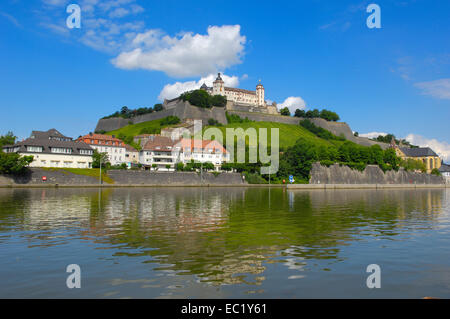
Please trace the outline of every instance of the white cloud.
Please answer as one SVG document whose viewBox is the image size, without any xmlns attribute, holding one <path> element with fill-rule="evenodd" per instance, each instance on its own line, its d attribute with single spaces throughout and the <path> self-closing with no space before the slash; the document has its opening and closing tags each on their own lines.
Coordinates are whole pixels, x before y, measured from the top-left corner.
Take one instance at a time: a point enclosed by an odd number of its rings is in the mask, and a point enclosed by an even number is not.
<svg viewBox="0 0 450 319">
<path fill-rule="evenodd" d="M 365 137 L 370 139 L 372 138 L 376 138 L 381 135 L 382 136 L 388 135 L 388 133 L 382 132 L 371 132 L 367 133 L 359 134 L 360 137 Z"/>
<path fill-rule="evenodd" d="M 130 11 L 124 8 L 117 8 L 115 9 L 109 13 L 109 17 L 112 18 L 120 18 L 125 16 L 129 14 L 130 12 Z"/>
<path fill-rule="evenodd" d="M 137 47 L 129 51 L 120 53 L 112 62 L 116 67 L 124 69 L 143 69 L 148 70 L 161 71 L 173 77 L 185 77 L 200 76 L 217 72 L 220 69 L 224 69 L 230 66 L 241 63 L 241 58 L 244 53 L 244 45 L 246 41 L 246 37 L 241 35 L 239 25 L 226 25 L 222 26 L 212 26 L 208 27 L 206 35 L 186 33 L 172 37 L 165 35 L 158 30 L 149 30 L 144 33 L 137 34 L 133 42 Z M 143 41 L 142 39 L 150 38 L 151 41 Z"/>
<path fill-rule="evenodd" d="M 304 100 L 300 97 L 295 97 L 291 96 L 293 97 L 289 97 L 282 103 L 277 105 L 278 109 L 280 110 L 281 108 L 288 107 L 289 110 L 291 114 L 294 114 L 296 109 L 300 109 L 302 110 L 306 108 L 306 104 Z"/>
<path fill-rule="evenodd" d="M 112 54 L 117 54 L 126 49 L 134 48 L 131 43 L 138 33 L 146 29 L 144 21 L 134 20 L 124 22 L 122 18 L 126 16 L 137 15 L 145 10 L 135 2 L 138 0 L 81 0 L 78 2 L 81 8 L 82 18 L 82 28 L 73 32 L 66 27 L 66 22 L 67 14 L 62 7 L 70 2 L 67 0 L 42 0 L 43 6 L 43 10 L 39 11 L 41 20 L 40 25 L 45 27 L 56 33 L 70 36 L 84 44 L 94 49 Z"/>
<path fill-rule="evenodd" d="M 416 87 L 421 89 L 422 90 L 422 94 L 427 95 L 429 95 L 435 98 L 442 99 L 450 99 L 450 78 L 443 78 L 445 79 L 441 79 L 433 81 L 414 83 Z"/>
<path fill-rule="evenodd" d="M 420 135 L 414 134 L 408 134 L 405 139 L 411 143 L 411 144 L 423 147 L 429 147 L 439 155 L 445 162 L 449 162 L 450 160 L 450 144 L 446 142 L 435 140 L 437 139 L 429 139 Z"/>
<path fill-rule="evenodd" d="M 192 90 L 199 89 L 203 83 L 210 87 L 213 85 L 213 81 L 216 79 L 217 75 L 215 74 L 211 74 L 200 79 L 201 80 L 196 81 L 176 82 L 172 84 L 168 84 L 164 86 L 164 87 L 160 93 L 158 99 L 162 101 L 165 99 L 171 99 L 177 97 L 184 92 Z M 225 83 L 225 86 L 230 87 L 237 87 L 239 84 L 239 78 L 236 76 L 229 76 L 222 74 L 221 76 Z"/>
</svg>

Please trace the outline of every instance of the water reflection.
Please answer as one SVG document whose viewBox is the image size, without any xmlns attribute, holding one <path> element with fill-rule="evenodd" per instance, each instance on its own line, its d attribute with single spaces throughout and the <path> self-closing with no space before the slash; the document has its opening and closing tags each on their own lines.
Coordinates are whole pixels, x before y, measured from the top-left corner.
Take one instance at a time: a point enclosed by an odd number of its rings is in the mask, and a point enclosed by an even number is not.
<svg viewBox="0 0 450 319">
<path fill-rule="evenodd" d="M 346 260 L 350 255 L 342 251 L 352 243 L 373 239 L 408 240 L 417 229 L 447 228 L 448 224 L 438 220 L 449 211 L 448 191 L 439 189 L 411 190 L 351 190 L 314 191 L 254 188 L 131 188 L 127 189 L 4 189 L 0 190 L 0 244 L 5 250 L 14 233 L 31 249 L 38 247 L 51 247 L 67 244 L 72 240 L 82 240 L 94 244 L 95 249 L 107 249 L 111 258 L 126 257 L 131 268 L 134 262 L 145 265 L 154 273 L 169 273 L 173 276 L 194 276 L 198 282 L 216 286 L 243 284 L 259 286 L 271 276 L 270 265 L 282 265 L 286 271 L 286 279 L 303 279 L 314 265 L 326 260 L 325 272 L 333 265 Z M 128 281 L 111 272 L 109 286 L 116 286 Z M 132 279 L 155 289 L 154 279 L 143 279 Z M 103 255 L 97 258 L 99 267 L 108 259 Z"/>
</svg>

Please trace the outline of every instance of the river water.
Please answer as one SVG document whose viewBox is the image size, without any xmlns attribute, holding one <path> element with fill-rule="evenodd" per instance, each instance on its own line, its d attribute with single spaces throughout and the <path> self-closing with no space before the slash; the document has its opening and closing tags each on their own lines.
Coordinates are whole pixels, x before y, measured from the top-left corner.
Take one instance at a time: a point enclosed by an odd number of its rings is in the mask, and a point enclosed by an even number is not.
<svg viewBox="0 0 450 319">
<path fill-rule="evenodd" d="M 427 296 L 450 298 L 450 189 L 390 190 L 295 190 L 239 187 L 215 188 L 147 188 L 89 189 L 0 189 L 0 297 L 5 298 L 317 298 L 421 298 Z M 68 264 L 78 264 L 81 270 L 81 288 L 69 289 L 66 284 Z M 381 270 L 381 288 L 369 289 L 366 284 L 369 264 L 378 264 Z"/>
</svg>

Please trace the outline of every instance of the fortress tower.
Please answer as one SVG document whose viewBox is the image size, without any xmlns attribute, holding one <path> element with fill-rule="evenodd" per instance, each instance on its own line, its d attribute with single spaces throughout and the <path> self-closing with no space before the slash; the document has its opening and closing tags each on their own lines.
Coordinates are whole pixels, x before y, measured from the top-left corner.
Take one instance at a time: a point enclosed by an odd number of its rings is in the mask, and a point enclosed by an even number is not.
<svg viewBox="0 0 450 319">
<path fill-rule="evenodd" d="M 257 105 L 260 106 L 264 106 L 265 104 L 265 97 L 264 88 L 262 84 L 260 79 L 259 82 L 257 86 L 256 87 Z"/>
<path fill-rule="evenodd" d="M 224 96 L 226 95 L 225 92 L 224 82 L 221 77 L 220 74 L 221 73 L 218 73 L 218 77 L 216 79 L 213 83 L 213 91 L 212 95 L 220 95 Z"/>
</svg>

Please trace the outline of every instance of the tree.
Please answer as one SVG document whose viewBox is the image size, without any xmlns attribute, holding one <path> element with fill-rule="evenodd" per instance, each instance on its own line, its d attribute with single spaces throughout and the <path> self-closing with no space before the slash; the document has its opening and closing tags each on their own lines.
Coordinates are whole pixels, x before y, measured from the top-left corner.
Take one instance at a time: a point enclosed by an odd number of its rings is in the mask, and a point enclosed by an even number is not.
<svg viewBox="0 0 450 319">
<path fill-rule="evenodd" d="M 434 168 L 431 172 L 431 174 L 439 176 L 441 176 L 441 172 L 436 168 Z"/>
<path fill-rule="evenodd" d="M 5 174 L 12 174 L 16 175 L 24 173 L 29 164 L 33 161 L 33 156 L 23 156 L 23 157 L 16 153 L 5 153 L 0 150 L 0 173 Z"/>
<path fill-rule="evenodd" d="M 213 163 L 209 162 L 205 162 L 207 163 L 203 163 L 203 169 L 207 171 L 211 170 L 215 170 L 213 169 L 215 168 Z"/>
<path fill-rule="evenodd" d="M 5 145 L 14 145 L 17 138 L 11 131 L 8 131 L 6 135 L 0 136 L 0 149 L 1 151 L 1 147 Z"/>
<path fill-rule="evenodd" d="M 162 111 L 164 108 L 162 104 L 158 103 L 159 104 L 155 104 L 153 108 L 155 110 L 153 111 L 159 112 L 157 111 Z"/>
<path fill-rule="evenodd" d="M 213 106 L 221 107 L 225 107 L 227 103 L 227 100 L 225 96 L 219 95 L 215 95 L 211 97 L 210 98 L 210 104 Z"/>
<path fill-rule="evenodd" d="M 152 164 L 152 168 L 155 170 L 157 170 L 157 164 Z"/>
<path fill-rule="evenodd" d="M 127 106 L 123 106 L 121 109 L 120 113 L 123 115 L 124 115 L 129 113 L 129 110 Z"/>
<path fill-rule="evenodd" d="M 176 170 L 179 171 L 183 171 L 184 169 L 184 164 L 182 162 L 178 162 L 176 165 Z"/>
<path fill-rule="evenodd" d="M 315 118 L 320 117 L 320 111 L 318 109 L 314 109 L 312 110 L 308 110 L 305 115 L 306 118 Z"/>
<path fill-rule="evenodd" d="M 94 150 L 93 155 L 93 160 L 92 167 L 95 168 L 100 168 L 100 163 L 102 164 L 102 168 L 105 168 L 111 165 L 109 162 L 108 154 L 106 153 L 102 153 L 97 151 L 99 150 Z"/>
<path fill-rule="evenodd" d="M 285 116 L 289 116 L 291 115 L 289 110 L 288 107 L 285 107 L 280 110 L 280 114 Z"/>
<path fill-rule="evenodd" d="M 305 117 L 306 113 L 305 111 L 300 109 L 296 109 L 295 112 L 294 116 L 297 117 Z"/>
<path fill-rule="evenodd" d="M 324 119 L 328 121 L 338 121 L 340 119 L 337 113 L 324 109 L 320 111 L 320 113 L 319 117 Z"/>
</svg>

